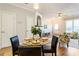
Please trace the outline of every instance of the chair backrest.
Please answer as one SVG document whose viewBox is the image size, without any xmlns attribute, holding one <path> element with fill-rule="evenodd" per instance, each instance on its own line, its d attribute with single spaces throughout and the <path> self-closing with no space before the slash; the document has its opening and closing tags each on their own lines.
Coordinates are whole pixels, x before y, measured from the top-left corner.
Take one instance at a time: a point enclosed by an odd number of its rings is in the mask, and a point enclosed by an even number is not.
<svg viewBox="0 0 79 59">
<path fill-rule="evenodd" d="M 51 45 L 51 49 L 56 49 L 58 40 L 58 37 L 54 36 L 52 38 Z"/>
<path fill-rule="evenodd" d="M 41 56 L 41 47 L 24 47 L 20 46 L 22 47 L 19 46 L 19 56 Z"/>
<path fill-rule="evenodd" d="M 17 35 L 15 36 L 10 38 L 11 43 L 13 52 L 17 51 L 18 49 L 19 43 L 19 39 Z"/>
</svg>

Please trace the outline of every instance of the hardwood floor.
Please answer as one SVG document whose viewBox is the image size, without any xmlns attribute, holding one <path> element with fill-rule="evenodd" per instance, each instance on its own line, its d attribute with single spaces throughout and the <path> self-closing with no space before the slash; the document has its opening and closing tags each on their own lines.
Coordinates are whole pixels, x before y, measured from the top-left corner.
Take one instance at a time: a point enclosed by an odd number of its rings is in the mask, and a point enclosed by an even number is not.
<svg viewBox="0 0 79 59">
<path fill-rule="evenodd" d="M 68 47 L 59 47 L 59 43 L 57 46 L 57 56 L 79 56 L 79 49 L 78 48 L 70 47 L 66 48 Z M 0 56 L 12 56 L 12 51 L 11 47 L 7 47 L 7 48 L 0 49 Z M 50 53 L 45 53 L 46 56 L 52 56 L 52 54 Z M 50 37 L 49 44 L 50 46 L 51 39 Z"/>
<path fill-rule="evenodd" d="M 66 48 L 59 48 L 58 50 L 58 54 L 57 52 L 58 56 L 79 56 L 79 52 L 78 54 L 79 50 L 79 49 L 70 47 Z"/>
<path fill-rule="evenodd" d="M 12 56 L 12 51 L 11 47 L 8 47 L 0 49 L 0 55 L 3 56 Z"/>
<path fill-rule="evenodd" d="M 57 56 L 79 56 L 79 49 L 70 47 L 66 48 L 68 47 L 58 47 L 57 52 Z M 0 50 L 0 55 L 3 56 L 12 56 L 12 54 L 11 47 L 6 47 L 8 48 L 4 48 Z M 48 56 L 52 56 L 52 54 L 51 53 L 47 53 L 44 55 Z"/>
</svg>

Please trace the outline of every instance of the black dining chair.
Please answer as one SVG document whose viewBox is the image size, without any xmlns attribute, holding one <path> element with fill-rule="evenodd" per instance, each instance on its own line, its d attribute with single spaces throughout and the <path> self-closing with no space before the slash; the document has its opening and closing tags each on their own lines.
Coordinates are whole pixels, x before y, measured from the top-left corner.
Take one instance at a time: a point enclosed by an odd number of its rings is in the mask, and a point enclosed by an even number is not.
<svg viewBox="0 0 79 59">
<path fill-rule="evenodd" d="M 16 55 L 18 55 L 18 51 L 19 41 L 19 39 L 17 35 L 15 36 L 10 38 L 11 43 L 12 47 L 12 50 L 13 56 Z"/>
<path fill-rule="evenodd" d="M 19 56 L 41 56 L 41 49 L 42 51 L 41 47 L 32 47 L 28 46 L 30 47 L 19 46 Z"/>
<path fill-rule="evenodd" d="M 56 57 L 57 53 L 56 55 L 57 51 L 56 53 L 57 47 L 58 37 L 54 36 L 52 37 L 51 46 L 45 46 L 47 45 L 43 46 L 42 47 L 42 52 L 44 57 L 44 53 L 52 53 L 52 57 L 54 52 Z"/>
</svg>

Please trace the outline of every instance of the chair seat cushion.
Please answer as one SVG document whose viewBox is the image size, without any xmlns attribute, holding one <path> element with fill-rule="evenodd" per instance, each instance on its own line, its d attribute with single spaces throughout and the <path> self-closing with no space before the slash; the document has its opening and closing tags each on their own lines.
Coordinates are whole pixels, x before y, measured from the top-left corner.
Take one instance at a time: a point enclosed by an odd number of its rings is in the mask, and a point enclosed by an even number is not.
<svg viewBox="0 0 79 59">
<path fill-rule="evenodd" d="M 52 46 L 43 46 L 43 50 L 42 51 L 46 53 L 50 53 L 55 51 L 56 50 L 52 50 L 51 47 Z"/>
<path fill-rule="evenodd" d="M 46 50 L 51 50 L 51 46 L 43 46 L 43 49 Z"/>
</svg>

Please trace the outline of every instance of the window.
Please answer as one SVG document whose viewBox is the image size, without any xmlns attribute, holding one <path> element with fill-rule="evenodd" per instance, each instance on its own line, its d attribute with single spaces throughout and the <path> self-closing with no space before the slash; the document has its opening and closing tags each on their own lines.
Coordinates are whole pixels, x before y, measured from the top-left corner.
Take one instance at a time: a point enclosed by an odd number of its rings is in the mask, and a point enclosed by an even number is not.
<svg viewBox="0 0 79 59">
<path fill-rule="evenodd" d="M 72 20 L 67 20 L 66 23 L 66 31 L 67 33 L 71 33 L 73 31 L 72 28 L 73 27 L 72 24 Z"/>
<path fill-rule="evenodd" d="M 79 35 L 79 20 L 77 19 L 73 20 L 66 20 L 66 32 L 69 33 L 73 32 L 74 30 L 74 32 L 78 32 Z"/>
<path fill-rule="evenodd" d="M 74 32 L 78 32 L 79 34 L 79 20 L 74 20 Z"/>
</svg>

